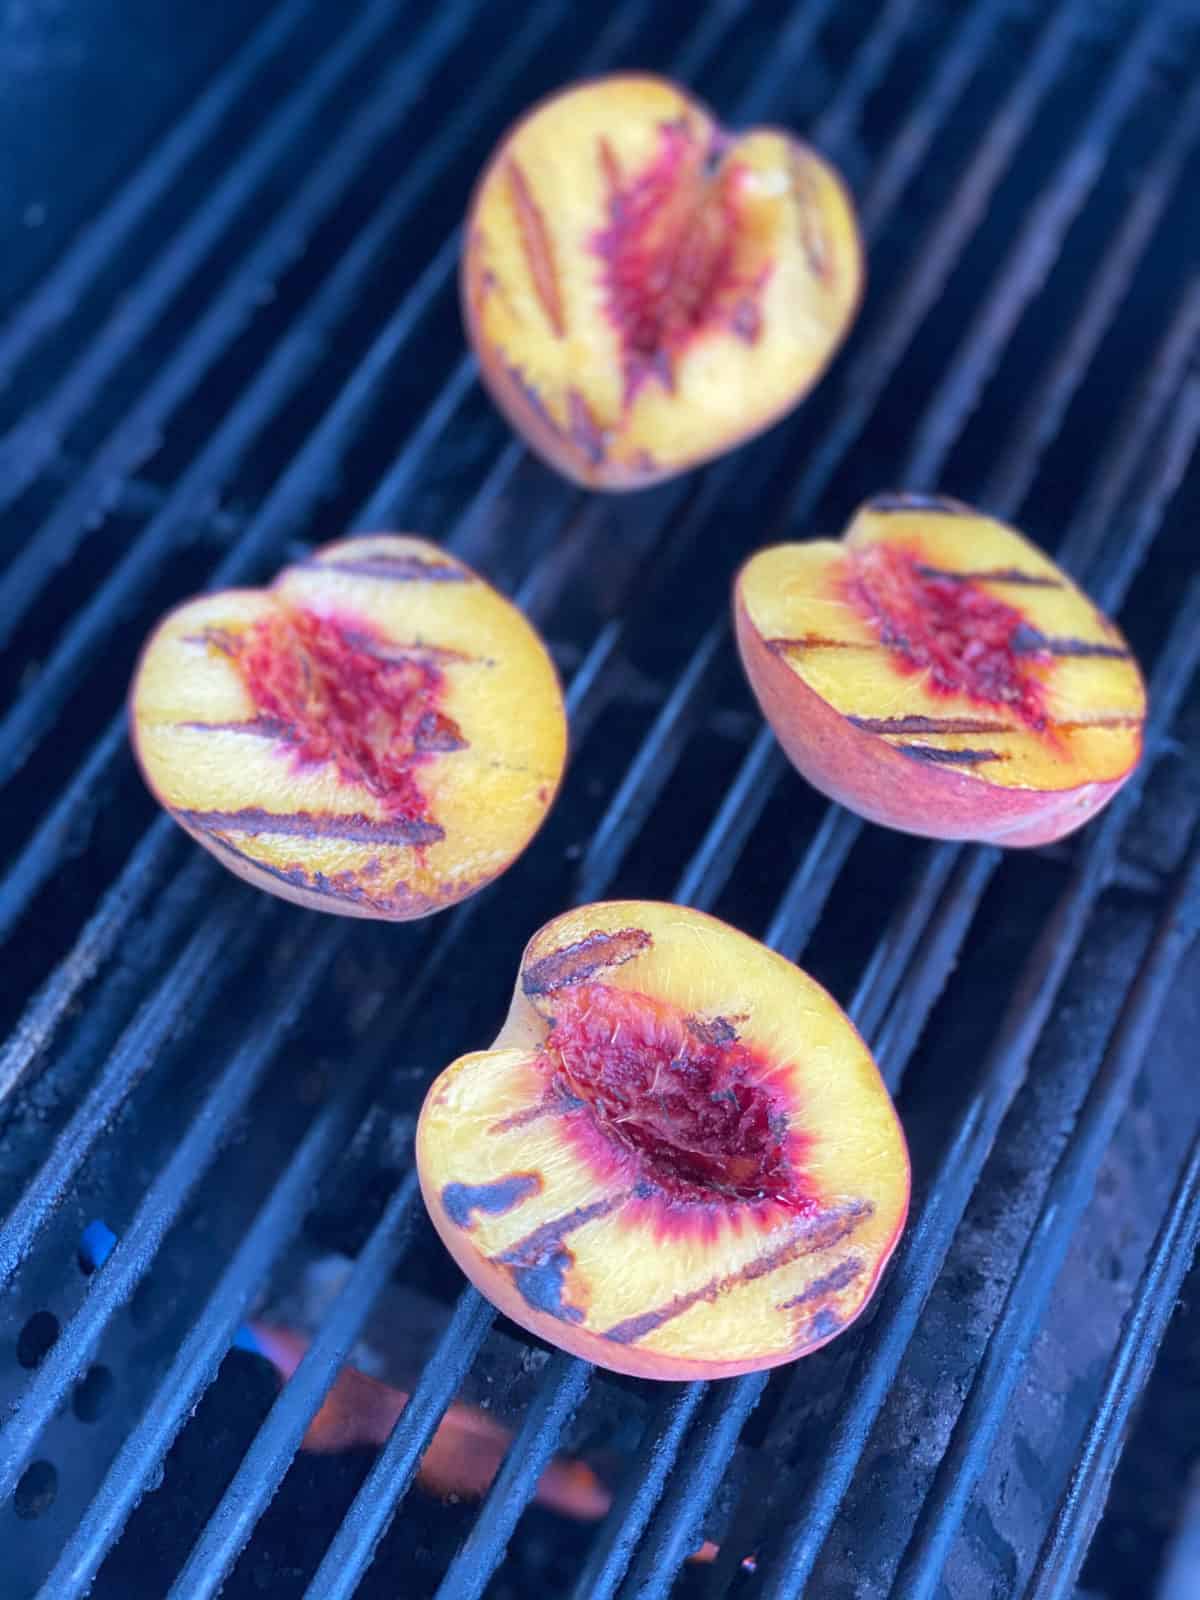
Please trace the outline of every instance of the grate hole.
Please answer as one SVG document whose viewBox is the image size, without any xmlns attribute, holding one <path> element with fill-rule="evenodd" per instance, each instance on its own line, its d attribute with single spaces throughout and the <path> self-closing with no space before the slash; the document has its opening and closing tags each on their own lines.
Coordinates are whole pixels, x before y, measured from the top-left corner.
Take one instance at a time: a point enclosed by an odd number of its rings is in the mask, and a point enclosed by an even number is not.
<svg viewBox="0 0 1200 1600">
<path fill-rule="evenodd" d="M 30 1464 L 22 1476 L 14 1493 L 14 1509 L 17 1516 L 24 1520 L 33 1520 L 45 1514 L 54 1503 L 57 1490 L 57 1471 L 53 1464 L 46 1460 L 36 1460 Z"/>
<path fill-rule="evenodd" d="M 97 1421 L 107 1410 L 110 1404 L 115 1383 L 111 1370 L 99 1363 L 91 1367 L 75 1387 L 72 1404 L 75 1416 L 82 1422 L 89 1423 Z"/>
<path fill-rule="evenodd" d="M 47 1310 L 38 1310 L 26 1321 L 18 1336 L 16 1348 L 18 1362 L 26 1369 L 34 1369 L 39 1365 L 58 1338 L 60 1327 L 57 1317 Z"/>
</svg>

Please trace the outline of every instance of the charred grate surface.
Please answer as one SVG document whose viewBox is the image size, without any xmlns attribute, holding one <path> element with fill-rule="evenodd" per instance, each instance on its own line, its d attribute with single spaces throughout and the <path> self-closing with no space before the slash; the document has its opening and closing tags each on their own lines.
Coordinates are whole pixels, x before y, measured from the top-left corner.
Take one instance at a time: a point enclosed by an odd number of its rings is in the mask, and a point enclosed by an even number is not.
<svg viewBox="0 0 1200 1600">
<path fill-rule="evenodd" d="M 301 0 L 278 0 L 195 33 L 191 67 L 116 126 L 123 170 L 89 167 L 3 266 L 10 310 L 0 324 L 0 777 L 7 821 L 0 915 L 6 973 L 0 1079 L 0 1481 L 6 1597 L 494 1595 L 1069 1595 L 1200 1230 L 1200 1163 L 1188 1041 L 1195 1038 L 1200 615 L 1188 505 L 1198 487 L 1200 297 L 1187 203 L 1200 178 L 1200 20 L 1181 4 L 772 0 L 753 8 L 712 0 L 681 34 L 668 9 L 633 0 L 607 7 L 363 4 L 351 16 Z M 622 1383 L 530 1346 L 459 1280 L 421 1217 L 410 1166 L 413 1122 L 428 1077 L 501 1015 L 517 955 L 509 937 L 576 900 L 629 893 L 708 907 L 805 962 L 851 1010 L 899 1096 L 917 1172 L 911 1228 L 867 1323 L 793 1369 L 705 1387 Z M 436 536 L 518 598 L 551 639 L 567 679 L 575 757 L 546 830 L 499 887 L 427 926 L 344 926 L 263 898 L 226 877 L 154 812 L 131 768 L 120 705 L 138 643 L 164 606 L 204 585 L 255 582 L 345 528 L 393 526 Z M 484 400 L 458 330 L 454 285 L 462 210 L 480 162 L 507 120 L 563 79 L 619 64 L 675 73 L 735 121 L 792 124 L 847 171 L 866 227 L 873 285 L 849 347 L 811 401 L 765 439 L 685 480 L 632 498 L 583 497 L 531 461 Z M 740 685 L 726 619 L 728 580 L 751 547 L 839 525 L 867 491 L 889 486 L 974 500 L 1030 529 L 1115 612 L 1153 677 L 1147 763 L 1107 813 L 1062 848 L 1012 856 L 891 836 L 822 801 L 789 772 Z M 391 1366 L 411 1400 L 384 1445 L 320 1456 L 298 1448 L 347 1354 Z M 483 1502 L 441 1503 L 414 1481 L 427 1442 L 457 1395 L 489 1409 L 515 1441 Z M 337 1252 L 348 1264 L 311 1319 L 313 1343 L 285 1389 L 243 1332 L 258 1306 L 294 1303 L 308 1266 Z M 606 1516 L 574 1524 L 530 1504 L 555 1452 L 585 1453 L 614 1490 Z M 1112 1598 L 1131 1592 L 1098 1556 L 1087 1581 Z M 126 0 L 135 37 L 151 10 Z"/>
</svg>

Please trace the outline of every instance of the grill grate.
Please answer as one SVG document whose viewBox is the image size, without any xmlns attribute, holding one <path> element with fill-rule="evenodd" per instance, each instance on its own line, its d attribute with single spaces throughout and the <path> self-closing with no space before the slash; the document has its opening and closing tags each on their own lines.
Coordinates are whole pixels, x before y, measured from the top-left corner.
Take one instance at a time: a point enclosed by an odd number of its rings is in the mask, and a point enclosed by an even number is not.
<svg viewBox="0 0 1200 1600">
<path fill-rule="evenodd" d="M 435 15 L 381 0 L 343 29 L 312 5 L 283 0 L 0 330 L 9 424 L 0 442 L 0 499 L 15 533 L 0 592 L 8 708 L 0 722 L 0 765 L 14 849 L 0 891 L 0 934 L 14 979 L 0 1074 L 3 1328 L 50 1307 L 60 1330 L 33 1372 L 0 1364 L 0 1507 L 17 1595 L 128 1594 L 126 1528 L 256 1303 L 313 1229 L 347 1233 L 357 1261 L 305 1357 L 173 1553 L 171 1597 L 269 1592 L 482 1594 L 486 1589 L 622 1597 L 691 1593 L 972 1595 L 1069 1593 L 1197 1236 L 1200 1159 L 1180 1038 L 1154 1079 L 1170 1104 L 1125 1253 L 1137 1285 L 1107 1284 L 1110 1317 L 1132 1305 L 1107 1371 L 1077 1372 L 1063 1459 L 1022 1528 L 997 1532 L 996 1462 L 1020 1445 L 1021 1381 L 1036 1369 L 1064 1265 L 1095 1221 L 1097 1187 L 1137 1115 L 1135 1083 L 1197 932 L 1195 733 L 1200 607 L 1183 512 L 1200 426 L 1200 288 L 1172 221 L 1198 177 L 1200 27 L 1188 8 L 1061 0 L 1049 13 L 1017 0 L 766 3 L 708 5 L 681 41 L 664 8 L 624 0 L 591 29 L 565 4 L 533 8 L 514 30 L 470 0 Z M 487 1034 L 526 932 L 566 903 L 628 891 L 712 908 L 815 967 L 870 1039 L 914 1135 L 914 1217 L 870 1318 L 800 1368 L 707 1386 L 620 1385 L 571 1358 L 524 1352 L 540 1374 L 501 1472 L 479 1509 L 460 1508 L 447 1554 L 412 1555 L 416 1511 L 403 1508 L 424 1448 L 499 1324 L 489 1306 L 449 1274 L 422 1221 L 408 1155 L 413 1116 L 431 1070 Z M 119 701 L 137 641 L 163 605 L 200 585 L 255 581 L 330 527 L 391 525 L 435 533 L 511 591 L 549 634 L 567 674 L 575 760 L 558 813 L 502 886 L 428 925 L 400 929 L 335 925 L 256 896 L 190 850 L 132 779 Z M 483 401 L 454 319 L 458 218 L 477 164 L 509 117 L 563 77 L 628 63 L 677 73 L 738 122 L 766 117 L 809 129 L 858 190 L 876 280 L 845 358 L 786 426 L 691 479 L 624 500 L 586 499 L 532 462 Z M 1153 664 L 1146 763 L 1108 811 L 1066 849 L 1018 855 L 887 837 L 804 790 L 751 714 L 731 660 L 726 585 L 739 557 L 767 539 L 838 526 L 867 489 L 949 487 L 1050 537 Z M 303 1568 L 274 1555 L 267 1507 L 288 1496 L 300 1440 L 395 1271 L 457 1301 L 392 1434 Z M 636 1405 L 640 1431 L 605 1520 L 546 1573 L 525 1515 L 543 1466 L 612 1395 Z M 991 1206 L 1013 1242 L 960 1350 L 927 1325 L 969 1261 L 977 1212 Z M 1064 1125 L 1031 1154 L 1023 1190 L 1010 1198 L 996 1169 L 1051 1070 Z M 1101 1019 L 1047 1062 L 1057 1023 L 1097 952 L 1124 952 Z M 118 1371 L 121 1401 L 86 1434 L 68 1410 L 78 1380 L 99 1362 Z M 84 1224 L 102 1214 L 119 1238 L 90 1280 L 67 1267 Z M 706 1533 L 722 1545 L 710 1569 L 680 1569 Z M 119 303 L 106 290 L 116 257 L 130 273 Z M 912 1406 L 925 1406 L 927 1444 L 913 1445 Z M 335 1195 L 359 1195 L 341 1225 Z"/>
</svg>

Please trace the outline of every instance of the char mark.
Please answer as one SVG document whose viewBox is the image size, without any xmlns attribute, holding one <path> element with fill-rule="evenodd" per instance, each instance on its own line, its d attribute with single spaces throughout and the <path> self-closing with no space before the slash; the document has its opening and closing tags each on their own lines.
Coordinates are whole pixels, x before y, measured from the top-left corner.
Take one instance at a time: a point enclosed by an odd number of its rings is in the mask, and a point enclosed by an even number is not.
<svg viewBox="0 0 1200 1600">
<path fill-rule="evenodd" d="M 1021 624 L 1011 635 L 1010 648 L 1017 654 L 1030 654 L 1047 653 L 1056 657 L 1077 658 L 1096 658 L 1128 660 L 1131 654 L 1127 648 L 1101 640 L 1047 636 L 1028 624 Z"/>
<path fill-rule="evenodd" d="M 853 1233 L 874 1208 L 869 1202 L 854 1202 L 820 1218 L 772 1250 L 752 1259 L 734 1272 L 712 1278 L 698 1288 L 676 1296 L 659 1307 L 620 1322 L 606 1330 L 602 1336 L 621 1344 L 635 1343 L 701 1302 L 715 1303 L 720 1297 L 732 1290 L 766 1276 L 802 1256 L 819 1253 L 830 1248 Z"/>
<path fill-rule="evenodd" d="M 708 1019 L 697 1016 L 687 1017 L 685 1024 L 689 1032 L 696 1038 L 705 1044 L 721 1047 L 737 1042 L 738 1034 L 731 1019 L 723 1016 Z"/>
<path fill-rule="evenodd" d="M 605 461 L 607 453 L 607 439 L 604 431 L 597 422 L 583 394 L 577 388 L 570 388 L 567 393 L 568 435 L 571 441 L 592 466 L 599 466 Z"/>
<path fill-rule="evenodd" d="M 411 554 L 399 555 L 376 554 L 354 558 L 322 559 L 314 557 L 299 564 L 304 568 L 340 572 L 348 574 L 401 582 L 468 583 L 473 581 L 472 575 L 464 569 L 449 562 L 428 560 Z"/>
<path fill-rule="evenodd" d="M 829 648 L 861 649 L 872 650 L 880 648 L 875 641 L 861 641 L 835 638 L 818 634 L 808 634 L 799 636 L 770 638 L 765 641 L 766 647 L 773 654 L 784 655 L 793 650 Z"/>
<path fill-rule="evenodd" d="M 864 1263 L 860 1257 L 849 1257 L 828 1273 L 814 1280 L 801 1292 L 780 1304 L 777 1309 L 782 1311 L 802 1306 L 840 1291 L 860 1276 L 864 1268 Z"/>
<path fill-rule="evenodd" d="M 651 935 L 643 929 L 629 928 L 612 933 L 598 930 L 533 962 L 522 975 L 522 989 L 530 997 L 542 996 L 590 980 L 597 972 L 623 964 L 635 958 L 652 945 Z"/>
<path fill-rule="evenodd" d="M 541 1226 L 492 1259 L 493 1263 L 507 1269 L 515 1288 L 529 1307 L 568 1322 L 577 1323 L 583 1320 L 584 1311 L 563 1300 L 566 1274 L 574 1263 L 574 1256 L 562 1242 L 565 1236 L 590 1222 L 611 1213 L 624 1203 L 629 1194 L 621 1193 L 577 1208 Z"/>
<path fill-rule="evenodd" d="M 830 1307 L 822 1307 L 811 1319 L 808 1331 L 808 1343 L 828 1340 L 842 1327 L 841 1320 Z"/>
<path fill-rule="evenodd" d="M 424 819 L 395 818 L 383 821 L 358 813 L 335 815 L 309 812 L 273 813 L 258 807 L 248 807 L 236 811 L 176 809 L 174 813 L 179 820 L 210 832 L 258 835 L 264 834 L 313 839 L 336 839 L 350 842 L 402 846 L 418 846 L 431 844 L 443 838 L 445 832 L 437 823 Z"/>
<path fill-rule="evenodd" d="M 491 1182 L 477 1185 L 454 1182 L 445 1185 L 441 1192 L 441 1201 L 446 1214 L 455 1225 L 469 1232 L 474 1226 L 473 1212 L 501 1215 L 513 1209 L 529 1197 L 541 1191 L 543 1180 L 535 1173 L 515 1173 Z"/>
<path fill-rule="evenodd" d="M 555 336 L 561 340 L 566 335 L 566 324 L 552 239 L 542 210 L 535 199 L 525 174 L 516 161 L 510 158 L 507 164 L 508 184 L 527 266 L 538 300 Z"/>
<path fill-rule="evenodd" d="M 912 744 L 898 744 L 893 746 L 897 751 L 915 761 L 936 765 L 963 766 L 975 766 L 1008 759 L 1004 753 L 989 749 L 970 748 L 954 749 Z"/>
<path fill-rule="evenodd" d="M 287 724 L 276 718 L 263 715 L 255 718 L 212 722 L 198 721 L 186 721 L 178 723 L 177 727 L 193 731 L 216 732 L 231 732 L 254 737 L 276 739 L 284 737 L 289 731 Z"/>
<path fill-rule="evenodd" d="M 965 717 L 934 718 L 921 715 L 912 715 L 888 718 L 875 718 L 850 715 L 846 719 L 858 729 L 879 734 L 920 734 L 1001 733 L 1014 731 L 1011 724 L 986 719 Z"/>
<path fill-rule="evenodd" d="M 1064 585 L 1061 579 L 1045 574 L 1031 573 L 1015 567 L 986 569 L 946 569 L 920 563 L 916 570 L 921 577 L 956 582 L 989 582 L 1034 588 L 1061 589 Z"/>
<path fill-rule="evenodd" d="M 513 1113 L 490 1124 L 487 1130 L 489 1134 L 500 1134 L 527 1126 L 546 1117 L 565 1116 L 583 1107 L 586 1102 L 557 1085 L 540 1100 L 518 1112 Z"/>
</svg>

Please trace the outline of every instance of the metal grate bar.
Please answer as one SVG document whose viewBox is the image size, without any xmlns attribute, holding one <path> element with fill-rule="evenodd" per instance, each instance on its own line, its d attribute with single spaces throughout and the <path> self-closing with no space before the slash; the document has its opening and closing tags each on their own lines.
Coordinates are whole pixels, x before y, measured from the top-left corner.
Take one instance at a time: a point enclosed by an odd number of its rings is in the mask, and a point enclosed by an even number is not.
<svg viewBox="0 0 1200 1600">
<path fill-rule="evenodd" d="M 919 426 L 909 460 L 910 479 L 918 484 L 930 484 L 939 473 L 963 423 L 975 407 L 1028 303 L 1036 294 L 1057 259 L 1068 230 L 1090 195 L 1107 159 L 1110 146 L 1144 86 L 1149 67 L 1167 35 L 1169 16 L 1165 7 L 1151 7 L 1128 46 L 1121 50 L 1118 69 L 1112 75 L 1052 180 L 1029 211 L 1000 270 L 997 285 L 973 319 L 956 359 L 940 382 L 941 402 Z"/>
<path fill-rule="evenodd" d="M 846 370 L 839 390 L 840 402 L 834 426 L 808 458 L 809 464 L 792 491 L 789 515 L 793 521 L 807 516 L 872 413 L 917 329 L 931 310 L 1038 111 L 1068 61 L 1085 13 L 1083 6 L 1067 3 L 1057 10 L 1035 44 L 1026 67 L 993 120 L 982 144 L 961 178 L 910 272 L 890 301 L 874 336 L 863 344 Z M 869 228 L 871 213 L 863 206 Z"/>
<path fill-rule="evenodd" d="M 486 84 L 442 131 L 439 142 L 417 160 L 352 245 L 306 311 L 238 401 L 149 524 L 69 626 L 33 686 L 13 703 L 0 725 L 0 783 L 6 782 L 25 760 L 35 742 L 49 733 L 54 719 L 111 632 L 114 617 L 127 616 L 159 575 L 180 540 L 195 534 L 254 439 L 320 364 L 333 332 L 378 263 L 387 243 L 437 176 L 444 145 L 458 143 L 526 64 L 545 33 L 545 14 L 531 13 L 495 64 Z M 335 159 L 318 169 L 277 227 L 262 240 L 255 254 L 274 257 L 283 239 L 296 240 L 312 217 L 330 209 L 344 191 L 346 172 L 364 165 L 388 128 L 394 125 L 422 85 L 406 57 L 338 138 Z M 265 519 L 270 539 L 276 532 L 268 519 L 259 517 L 210 577 L 214 587 L 252 575 Z M 407 337 L 428 306 L 428 297 L 412 294 L 404 302 L 403 337 Z M 81 495 L 69 500 L 46 527 L 56 529 L 69 520 Z M 449 244 L 437 257 L 442 273 L 451 271 Z M 260 282 L 253 256 L 241 272 Z M 217 301 L 209 315 L 216 321 L 224 313 L 224 301 Z M 193 335 L 198 347 L 204 343 L 204 321 Z M 153 385 L 144 399 L 147 407 L 157 403 Z"/>
<path fill-rule="evenodd" d="M 375 49 L 397 18 L 393 3 L 371 5 L 309 74 L 184 229 L 173 240 L 134 292 L 123 299 L 83 356 L 46 402 L 31 410 L 0 444 L 0 507 L 10 504 L 34 481 L 65 435 L 156 320 L 273 168 L 346 77 Z M 90 510 L 103 502 L 112 477 L 134 471 L 152 450 L 169 407 L 238 334 L 257 305 L 262 286 L 304 247 L 303 229 L 294 234 L 287 224 L 273 228 L 275 253 L 255 250 L 231 280 L 229 297 L 202 324 L 204 334 L 190 337 L 123 423 L 69 500 Z M 67 558 L 74 546 L 56 546 L 48 528 L 59 527 L 58 538 L 79 540 L 80 527 L 62 528 L 59 517 L 29 541 L 0 584 L 2 639 L 42 586 L 46 574 Z M 461 25 L 458 10 L 444 12 L 432 35 L 453 37 Z M 421 66 L 432 62 L 422 46 Z"/>
<path fill-rule="evenodd" d="M 1144 764 L 1102 815 L 1082 845 L 1074 878 L 1060 899 L 1023 970 L 980 1077 L 980 1084 L 951 1136 L 923 1202 L 899 1248 L 881 1298 L 880 1309 L 865 1338 L 848 1385 L 849 1398 L 834 1425 L 829 1448 L 806 1501 L 805 1512 L 787 1531 L 764 1594 L 770 1600 L 801 1595 L 857 1465 L 1002 1121 L 1022 1082 L 1032 1052 L 1087 926 L 1091 911 L 1106 881 L 1122 833 L 1138 802 L 1152 753 L 1162 741 L 1200 657 L 1199 582 L 1185 595 L 1152 685 Z"/>
<path fill-rule="evenodd" d="M 306 1593 L 306 1600 L 351 1600 L 416 1473 L 427 1447 L 495 1320 L 496 1310 L 470 1285 L 462 1291 L 452 1317 L 397 1424 L 355 1498 Z"/>
<path fill-rule="evenodd" d="M 1182 962 L 1200 931 L 1200 845 L 1193 844 L 1186 866 L 1135 981 L 1066 1148 L 1045 1191 L 1041 1209 L 951 1437 L 894 1580 L 896 1591 L 914 1600 L 931 1600 L 971 1495 L 983 1469 L 1075 1231 L 1088 1206 L 1103 1158 L 1126 1108 L 1132 1087 Z"/>
<path fill-rule="evenodd" d="M 909 118 L 889 143 L 888 152 L 871 177 L 859 208 L 865 233 L 874 234 L 885 216 L 891 213 L 924 160 L 936 132 L 983 63 L 990 38 L 1004 18 L 1012 13 L 1012 0 L 985 0 L 979 4 L 966 8 L 963 19 L 936 68 L 932 81 L 919 92 L 920 111 Z"/>
<path fill-rule="evenodd" d="M 609 1513 L 619 1536 L 611 1543 L 596 1540 L 569 1600 L 610 1600 L 636 1550 L 640 1538 L 665 1489 L 672 1466 L 704 1395 L 701 1385 L 672 1386 L 647 1427 L 647 1436 L 640 1449 L 640 1470 L 628 1473 Z"/>
<path fill-rule="evenodd" d="M 190 1008 L 197 1005 L 199 997 L 227 974 L 220 967 L 233 968 L 269 920 L 273 906 L 256 904 L 244 911 L 233 928 L 224 901 L 206 919 L 155 992 L 126 1029 L 92 1087 L 50 1149 L 46 1159 L 0 1227 L 0 1287 L 8 1283 L 94 1145 Z M 0 1464 L 0 1500 L 12 1491 L 10 1460 Z M 8 1427 L 0 1431 L 0 1440 L 8 1444 Z"/>
<path fill-rule="evenodd" d="M 469 1534 L 452 1561 L 436 1593 L 438 1600 L 478 1600 L 505 1551 L 510 1537 L 555 1449 L 559 1436 L 585 1396 L 594 1370 L 588 1363 L 557 1351 L 550 1359 L 545 1376 Z"/>
<path fill-rule="evenodd" d="M 1008 449 L 1002 453 L 980 497 L 985 506 L 1001 498 L 1012 507 L 1020 504 L 1032 486 L 1042 453 L 1061 427 L 1068 408 L 1127 293 L 1136 269 L 1177 187 L 1200 130 L 1200 90 L 1191 92 L 1182 112 L 1150 167 L 1138 180 L 1128 209 L 1088 289 L 1085 306 L 1062 341 L 1055 361 L 1030 394 Z"/>
<path fill-rule="evenodd" d="M 817 148 L 842 148 L 849 140 L 866 100 L 882 79 L 891 64 L 894 53 L 915 16 L 920 13 L 920 0 L 888 0 L 880 15 L 874 19 L 865 43 L 839 85 L 838 94 L 814 125 L 809 142 Z"/>
<path fill-rule="evenodd" d="M 35 996 L 0 1049 L 0 1103 L 10 1093 L 47 1046 L 67 1010 L 113 952 L 124 930 L 157 888 L 171 858 L 183 843 L 178 829 L 165 816 L 148 830 L 133 852 L 119 878 L 79 934 L 75 944 Z"/>
<path fill-rule="evenodd" d="M 86 1595 L 103 1560 L 202 1393 L 211 1382 L 253 1300 L 267 1280 L 275 1260 L 314 1203 L 316 1186 L 330 1163 L 347 1144 L 368 1105 L 371 1088 L 391 1049 L 391 1033 L 344 1065 L 333 1096 L 321 1108 L 205 1304 L 142 1415 L 118 1453 L 40 1593 L 40 1600 L 73 1600 Z"/>
<path fill-rule="evenodd" d="M 310 1415 L 315 1412 L 333 1384 L 363 1326 L 371 1306 L 409 1245 L 419 1208 L 419 1185 L 412 1171 L 393 1194 L 354 1265 L 348 1278 L 295 1372 L 281 1392 L 172 1588 L 167 1600 L 213 1600 L 299 1448 Z"/>
<path fill-rule="evenodd" d="M 677 897 L 682 904 L 704 905 L 705 884 L 728 879 L 774 788 L 787 769 L 786 760 L 769 726 L 764 724 L 757 735 L 733 782 L 677 886 Z"/>
<path fill-rule="evenodd" d="M 1040 1552 L 1026 1592 L 1026 1600 L 1068 1600 L 1075 1591 L 1075 1578 L 1102 1512 L 1134 1408 L 1144 1388 L 1200 1240 L 1200 1135 L 1196 1137 L 1134 1293 L 1127 1319 L 1107 1373 L 1101 1398 L 1083 1441 L 1077 1465 Z"/>
<path fill-rule="evenodd" d="M 636 1563 L 621 1593 L 621 1600 L 646 1600 L 668 1593 L 684 1560 L 695 1546 L 700 1523 L 726 1471 L 744 1424 L 760 1399 L 768 1381 L 768 1372 L 753 1372 L 720 1386 L 687 1440 L 686 1466 L 676 1468 L 659 1511 L 643 1544 Z M 706 1384 L 696 1384 L 702 1390 L 711 1388 Z"/>
<path fill-rule="evenodd" d="M 209 85 L 151 155 L 24 300 L 10 312 L 0 333 L 0 388 L 8 386 L 20 364 L 42 340 L 72 314 L 81 298 L 162 196 L 168 191 L 261 71 L 285 47 L 301 23 L 312 11 L 312 0 L 291 0 L 280 5 L 243 44 L 234 58 Z"/>
<path fill-rule="evenodd" d="M 862 1033 L 874 1038 L 882 1019 L 914 957 L 919 940 L 931 919 L 958 855 L 958 846 L 941 843 L 929 846 L 913 885 L 873 950 L 848 1006 L 848 1013 Z"/>
<path fill-rule="evenodd" d="M 313 996 L 333 960 L 346 943 L 346 929 L 326 930 L 281 988 L 215 1082 L 108 1258 L 95 1274 L 88 1293 L 39 1366 L 2 1434 L 6 1470 L 15 1480 L 27 1462 L 38 1439 L 93 1354 L 113 1314 L 125 1303 L 147 1270 L 161 1242 L 182 1211 L 191 1192 L 214 1158 Z"/>
<path fill-rule="evenodd" d="M 588 848 L 580 868 L 575 892 L 577 900 L 588 901 L 597 898 L 612 880 L 629 845 L 653 809 L 693 731 L 704 704 L 712 675 L 728 639 L 726 627 L 721 623 L 707 632 L 661 709 L 629 767 Z"/>
</svg>

